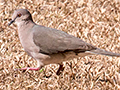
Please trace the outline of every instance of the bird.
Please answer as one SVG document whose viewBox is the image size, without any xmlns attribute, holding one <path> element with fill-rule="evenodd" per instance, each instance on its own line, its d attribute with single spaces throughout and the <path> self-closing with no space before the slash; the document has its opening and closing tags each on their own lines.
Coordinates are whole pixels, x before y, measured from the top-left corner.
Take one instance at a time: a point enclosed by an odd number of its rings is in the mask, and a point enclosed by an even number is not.
<svg viewBox="0 0 120 90">
<path fill-rule="evenodd" d="M 58 76 L 61 70 L 62 70 L 63 66 L 62 62 L 67 61 L 74 58 L 87 56 L 88 55 L 93 55 L 98 54 L 103 55 L 120 57 L 120 55 L 119 53 L 115 53 L 98 48 L 95 46 L 86 42 L 79 38 L 69 34 L 63 31 L 56 29 L 37 24 L 33 21 L 31 13 L 26 9 L 19 9 L 15 10 L 12 16 L 12 20 L 8 23 L 8 27 L 9 26 L 13 23 L 17 24 L 18 30 L 18 35 L 23 48 L 24 48 L 25 52 L 34 59 L 37 60 L 37 67 L 28 67 L 18 69 L 20 70 L 36 70 L 34 71 L 40 70 L 43 66 L 51 64 L 57 64 L 59 65 L 59 69 L 56 73 Z"/>
</svg>

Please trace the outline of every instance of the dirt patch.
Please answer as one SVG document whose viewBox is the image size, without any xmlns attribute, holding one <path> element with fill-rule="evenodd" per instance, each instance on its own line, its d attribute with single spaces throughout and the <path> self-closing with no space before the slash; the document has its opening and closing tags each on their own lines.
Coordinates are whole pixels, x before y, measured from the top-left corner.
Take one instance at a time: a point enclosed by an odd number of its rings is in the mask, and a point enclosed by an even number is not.
<svg viewBox="0 0 120 90">
<path fill-rule="evenodd" d="M 62 0 L 0 0 L 0 90 L 98 90 L 116 90 L 120 89 L 120 58 L 114 57 L 103 56 L 101 55 L 87 56 L 83 58 L 78 58 L 64 63 L 65 70 L 58 76 L 56 74 L 57 68 L 58 70 L 58 65 L 49 65 L 45 66 L 43 72 L 37 71 L 14 71 L 15 68 L 24 67 L 28 66 L 35 67 L 37 62 L 34 60 L 25 53 L 20 43 L 18 36 L 17 30 L 17 26 L 14 24 L 9 27 L 7 25 L 10 20 L 13 13 L 16 9 L 24 8 L 28 9 L 31 13 L 34 21 L 39 24 L 50 27 L 58 29 L 80 38 L 87 42 L 92 44 L 100 48 L 105 49 L 109 51 L 120 53 L 120 1 L 118 0 Z"/>
</svg>

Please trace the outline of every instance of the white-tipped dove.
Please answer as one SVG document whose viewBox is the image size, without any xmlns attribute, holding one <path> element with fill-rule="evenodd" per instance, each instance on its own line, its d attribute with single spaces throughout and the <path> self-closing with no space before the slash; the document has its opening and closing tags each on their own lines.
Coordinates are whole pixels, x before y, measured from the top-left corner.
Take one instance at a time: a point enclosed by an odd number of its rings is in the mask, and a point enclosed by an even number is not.
<svg viewBox="0 0 120 90">
<path fill-rule="evenodd" d="M 42 66 L 49 64 L 54 64 L 52 63 L 60 64 L 60 66 L 57 72 L 58 75 L 62 67 L 61 62 L 69 60 L 71 57 L 71 59 L 77 57 L 82 57 L 88 55 L 98 54 L 111 56 L 115 56 L 120 57 L 120 54 L 116 53 L 114 53 L 101 49 L 98 48 L 90 44 L 83 41 L 79 38 L 75 37 L 64 32 L 59 30 L 47 27 L 39 25 L 33 22 L 32 17 L 29 11 L 25 9 L 17 9 L 19 10 L 15 10 L 14 14 L 13 14 L 11 22 L 8 24 L 10 25 L 14 22 L 17 24 L 18 28 L 18 32 L 20 40 L 21 43 L 24 49 L 28 54 L 29 55 L 34 58 L 37 62 L 38 66 L 35 68 L 30 67 L 22 68 L 18 69 L 21 70 L 28 70 L 26 69 L 33 70 L 37 70 L 41 69 Z"/>
</svg>

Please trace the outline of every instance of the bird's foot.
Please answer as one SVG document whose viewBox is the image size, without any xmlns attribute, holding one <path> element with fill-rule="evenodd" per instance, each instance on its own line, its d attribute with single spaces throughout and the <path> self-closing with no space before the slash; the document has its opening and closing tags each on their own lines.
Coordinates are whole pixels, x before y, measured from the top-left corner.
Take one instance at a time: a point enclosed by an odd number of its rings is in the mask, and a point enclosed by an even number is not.
<svg viewBox="0 0 120 90">
<path fill-rule="evenodd" d="M 61 71 L 65 70 L 64 69 L 63 65 L 60 64 L 58 71 L 55 73 L 58 75 L 60 75 Z"/>
<path fill-rule="evenodd" d="M 39 67 L 33 68 L 35 67 L 27 67 L 23 68 L 15 69 L 16 70 L 32 70 L 37 71 L 41 69 Z"/>
</svg>

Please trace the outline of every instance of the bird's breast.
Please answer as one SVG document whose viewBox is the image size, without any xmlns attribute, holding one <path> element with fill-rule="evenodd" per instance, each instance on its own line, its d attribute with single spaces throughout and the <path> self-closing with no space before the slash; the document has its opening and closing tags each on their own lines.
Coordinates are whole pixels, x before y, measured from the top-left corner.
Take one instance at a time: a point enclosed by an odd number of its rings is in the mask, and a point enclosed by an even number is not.
<svg viewBox="0 0 120 90">
<path fill-rule="evenodd" d="M 35 45 L 34 41 L 33 40 L 33 33 L 30 31 L 24 31 L 24 33 L 19 32 L 19 35 L 20 41 L 22 45 L 22 46 L 24 49 L 30 56 L 35 57 L 33 56 L 32 55 L 31 53 L 36 52 L 36 53 L 39 52 L 39 47 Z"/>
</svg>

